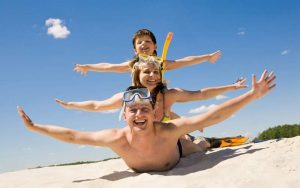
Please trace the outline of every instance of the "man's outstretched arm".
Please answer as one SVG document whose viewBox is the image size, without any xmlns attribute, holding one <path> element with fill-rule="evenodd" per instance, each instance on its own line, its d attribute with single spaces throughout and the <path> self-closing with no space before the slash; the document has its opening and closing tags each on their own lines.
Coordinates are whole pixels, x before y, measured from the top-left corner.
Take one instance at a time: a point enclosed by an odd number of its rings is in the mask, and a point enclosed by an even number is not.
<svg viewBox="0 0 300 188">
<path fill-rule="evenodd" d="M 21 107 L 17 107 L 17 109 L 18 113 L 26 127 L 28 129 L 31 131 L 35 132 L 52 137 L 52 138 L 65 142 L 75 144 L 90 145 L 107 147 L 111 147 L 119 141 L 122 135 L 119 129 L 112 129 L 104 130 L 96 132 L 84 132 L 53 125 L 45 125 L 34 123 L 32 121 L 29 117 L 23 110 Z"/>
<path fill-rule="evenodd" d="M 187 133 L 207 127 L 223 121 L 228 118 L 232 115 L 251 102 L 264 96 L 276 86 L 274 82 L 276 78 L 272 71 L 267 77 L 267 71 L 265 70 L 258 81 L 256 81 L 256 78 L 253 74 L 252 79 L 252 89 L 244 94 L 225 102 L 222 104 L 212 109 L 208 112 L 204 114 L 199 115 L 188 118 L 181 118 L 176 120 L 170 121 L 179 129 L 176 129 L 179 135 L 187 134 Z"/>
</svg>

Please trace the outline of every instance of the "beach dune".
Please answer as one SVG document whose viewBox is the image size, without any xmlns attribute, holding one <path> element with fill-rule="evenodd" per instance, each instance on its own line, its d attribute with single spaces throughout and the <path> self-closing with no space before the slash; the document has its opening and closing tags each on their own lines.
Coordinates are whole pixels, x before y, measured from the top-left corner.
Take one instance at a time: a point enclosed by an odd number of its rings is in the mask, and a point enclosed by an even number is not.
<svg viewBox="0 0 300 188">
<path fill-rule="evenodd" d="M 213 188 L 217 187 L 228 188 L 240 187 L 245 188 L 261 187 L 292 188 L 297 188 L 300 184 L 300 136 L 292 138 L 277 140 L 273 140 L 257 143 L 252 143 L 236 147 L 215 149 L 206 153 L 196 153 L 187 157 L 182 159 L 174 169 L 165 172 L 135 173 L 126 166 L 122 159 L 115 159 L 107 161 L 95 163 L 70 166 L 48 167 L 10 172 L 0 174 L 0 188 L 16 188 L 23 187 L 30 188 L 41 187 L 45 188 L 49 187 L 53 188 L 64 187 L 132 187 L 170 187 L 175 188 L 194 187 Z"/>
</svg>

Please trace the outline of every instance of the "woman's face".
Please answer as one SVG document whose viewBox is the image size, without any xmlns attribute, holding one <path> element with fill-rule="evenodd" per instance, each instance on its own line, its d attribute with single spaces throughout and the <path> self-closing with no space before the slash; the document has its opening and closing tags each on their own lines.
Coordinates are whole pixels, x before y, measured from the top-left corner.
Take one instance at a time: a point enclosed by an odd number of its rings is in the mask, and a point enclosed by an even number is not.
<svg viewBox="0 0 300 188">
<path fill-rule="evenodd" d="M 154 43 L 150 37 L 150 36 L 145 35 L 145 36 L 138 37 L 135 41 L 135 52 L 136 54 L 140 54 L 153 55 L 153 54 L 157 47 Z"/>
<path fill-rule="evenodd" d="M 150 63 L 151 64 L 147 63 L 142 66 L 141 69 L 139 76 L 140 82 L 143 86 L 148 88 L 148 90 L 153 91 L 153 90 L 161 81 L 161 76 L 159 68 L 154 64 Z"/>
</svg>

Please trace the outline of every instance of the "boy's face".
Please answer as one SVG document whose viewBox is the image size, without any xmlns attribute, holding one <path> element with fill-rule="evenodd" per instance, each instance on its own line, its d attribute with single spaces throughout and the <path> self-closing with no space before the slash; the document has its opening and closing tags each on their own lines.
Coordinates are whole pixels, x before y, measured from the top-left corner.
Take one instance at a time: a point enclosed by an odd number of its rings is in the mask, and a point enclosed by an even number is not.
<svg viewBox="0 0 300 188">
<path fill-rule="evenodd" d="M 136 54 L 140 54 L 153 55 L 153 54 L 157 47 L 156 44 L 155 45 L 153 41 L 152 41 L 150 36 L 145 35 L 137 38 L 136 37 L 135 44 L 135 49 L 134 49 Z"/>
<path fill-rule="evenodd" d="M 151 102 L 134 102 L 134 103 L 130 105 L 126 105 L 124 115 L 124 119 L 125 119 L 127 123 L 134 132 L 146 130 L 149 127 L 153 126 L 154 112 L 154 111 L 150 103 Z"/>
</svg>

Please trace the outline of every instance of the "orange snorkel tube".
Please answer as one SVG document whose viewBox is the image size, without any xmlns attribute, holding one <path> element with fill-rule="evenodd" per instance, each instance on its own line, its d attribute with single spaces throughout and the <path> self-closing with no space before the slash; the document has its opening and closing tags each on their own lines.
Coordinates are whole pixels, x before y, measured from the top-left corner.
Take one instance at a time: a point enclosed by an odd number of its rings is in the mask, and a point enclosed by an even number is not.
<svg viewBox="0 0 300 188">
<path fill-rule="evenodd" d="M 173 33 L 171 32 L 169 32 L 166 38 L 163 49 L 162 56 L 162 58 L 161 56 L 163 62 L 162 63 L 162 71 L 161 69 L 162 73 L 162 80 L 164 80 L 165 64 L 164 62 L 166 59 L 167 54 L 169 46 L 173 36 Z"/>
</svg>

